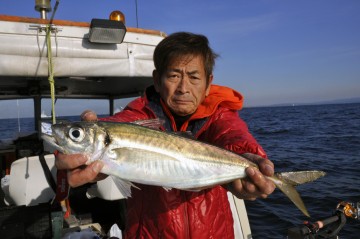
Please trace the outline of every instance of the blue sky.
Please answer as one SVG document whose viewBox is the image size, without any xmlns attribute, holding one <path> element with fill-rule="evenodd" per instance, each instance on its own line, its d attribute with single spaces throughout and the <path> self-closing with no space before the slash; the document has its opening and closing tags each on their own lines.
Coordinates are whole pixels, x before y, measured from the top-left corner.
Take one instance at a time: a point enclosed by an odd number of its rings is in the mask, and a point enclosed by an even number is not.
<svg viewBox="0 0 360 239">
<path fill-rule="evenodd" d="M 187 31 L 204 34 L 209 38 L 212 47 L 220 56 L 216 64 L 214 83 L 231 87 L 245 95 L 245 106 L 253 106 L 289 103 L 308 103 L 347 98 L 360 97 L 360 0 L 305 0 L 297 1 L 275 0 L 228 0 L 224 1 L 216 0 L 138 0 L 138 27 L 160 30 L 168 34 L 178 31 Z M 92 18 L 107 18 L 111 10 L 121 10 L 126 16 L 126 26 L 133 27 L 137 26 L 135 1 L 105 0 L 60 0 L 59 8 L 56 14 L 56 19 L 90 22 Z M 33 10 L 35 1 L 27 0 L 0 0 L 0 14 L 39 17 L 38 13 Z"/>
</svg>

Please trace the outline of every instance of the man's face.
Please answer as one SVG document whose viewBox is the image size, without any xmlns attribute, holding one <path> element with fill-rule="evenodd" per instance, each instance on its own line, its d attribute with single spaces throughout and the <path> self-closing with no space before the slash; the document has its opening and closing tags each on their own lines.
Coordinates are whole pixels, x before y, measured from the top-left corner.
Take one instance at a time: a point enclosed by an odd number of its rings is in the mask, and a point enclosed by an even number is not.
<svg viewBox="0 0 360 239">
<path fill-rule="evenodd" d="M 203 59 L 199 56 L 183 56 L 173 60 L 169 65 L 167 69 L 162 76 L 158 76 L 156 71 L 154 73 L 155 89 L 172 112 L 180 116 L 185 116 L 194 113 L 203 100 L 208 95 L 213 76 L 211 74 L 209 81 L 209 85 L 206 84 L 206 77 Z"/>
</svg>

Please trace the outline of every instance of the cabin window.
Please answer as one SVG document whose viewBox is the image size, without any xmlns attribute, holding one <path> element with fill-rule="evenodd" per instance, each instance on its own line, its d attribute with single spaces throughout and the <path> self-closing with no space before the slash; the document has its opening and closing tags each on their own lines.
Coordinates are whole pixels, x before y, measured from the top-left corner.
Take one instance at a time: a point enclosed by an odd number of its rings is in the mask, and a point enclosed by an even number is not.
<svg viewBox="0 0 360 239">
<path fill-rule="evenodd" d="M 80 114 L 84 111 L 88 109 L 95 111 L 98 115 L 102 117 L 110 115 L 110 105 L 109 100 L 105 99 L 57 99 L 55 106 L 56 114 L 57 118 L 66 118 L 70 120 L 80 120 Z M 120 99 L 114 100 L 114 111 L 117 112 L 122 110 L 130 101 L 135 98 L 127 98 L 125 99 Z M 43 116 L 51 117 L 51 99 L 42 99 L 42 110 Z"/>
<path fill-rule="evenodd" d="M 32 99 L 17 99 L 15 100 L 1 100 L 0 103 L 0 140 L 9 140 L 18 138 L 20 136 L 33 133 L 34 131 L 34 104 Z"/>
<path fill-rule="evenodd" d="M 56 118 L 65 118 L 76 121 L 80 120 L 80 116 L 82 112 L 88 109 L 94 110 L 98 115 L 109 115 L 109 101 L 102 99 L 57 99 L 55 104 L 55 108 Z M 42 104 L 43 116 L 51 117 L 51 99 L 43 99 Z"/>
<path fill-rule="evenodd" d="M 138 97 L 132 97 L 128 98 L 118 99 L 114 101 L 114 112 L 116 113 L 123 110 L 127 105 L 128 103 L 137 98 Z"/>
<path fill-rule="evenodd" d="M 35 132 L 34 105 L 33 99 L 17 99 L 13 100 L 0 100 L 0 140 L 15 139 L 22 136 L 31 134 Z M 64 119 L 74 121 L 80 120 L 80 114 L 87 109 L 93 109 L 100 117 L 108 116 L 110 107 L 109 101 L 106 99 L 58 99 L 56 102 L 55 107 L 57 119 Z M 45 119 L 50 120 L 51 114 L 51 99 L 41 99 L 41 116 L 43 120 Z M 114 111 L 117 112 L 122 110 L 128 103 L 135 98 L 126 98 L 124 99 L 120 99 L 114 100 Z"/>
</svg>

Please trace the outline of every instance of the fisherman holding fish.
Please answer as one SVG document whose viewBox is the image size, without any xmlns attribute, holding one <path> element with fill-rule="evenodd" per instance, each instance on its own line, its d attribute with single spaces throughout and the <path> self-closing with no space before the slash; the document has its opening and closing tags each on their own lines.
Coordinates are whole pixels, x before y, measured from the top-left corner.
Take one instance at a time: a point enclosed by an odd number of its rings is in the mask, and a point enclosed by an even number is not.
<svg viewBox="0 0 360 239">
<path fill-rule="evenodd" d="M 249 132 L 246 124 L 239 116 L 238 111 L 242 108 L 243 98 L 241 94 L 232 89 L 213 84 L 213 68 L 217 56 L 210 47 L 206 36 L 183 32 L 178 32 L 168 36 L 159 43 L 154 52 L 154 58 L 153 85 L 148 88 L 143 96 L 132 101 L 123 111 L 99 121 L 131 122 L 150 119 L 161 119 L 163 123 L 161 129 L 168 132 L 189 131 L 197 140 L 229 150 L 242 155 L 257 165 L 257 167 L 247 167 L 245 171 L 247 177 L 208 188 L 204 187 L 190 190 L 168 189 L 158 186 L 138 184 L 131 189 L 131 196 L 127 200 L 127 214 L 125 234 L 125 238 L 234 238 L 233 223 L 232 215 L 227 197 L 227 191 L 231 191 L 236 196 L 241 199 L 254 200 L 258 198 L 265 198 L 273 192 L 275 188 L 274 182 L 269 179 L 274 173 L 274 165 L 267 157 L 265 152 Z M 56 160 L 57 169 L 67 169 L 69 186 L 76 187 L 89 182 L 94 182 L 104 178 L 104 163 L 100 159 L 88 164 L 89 156 L 85 154 L 66 154 L 62 152 L 57 155 Z M 91 111 L 85 111 L 82 115 L 82 119 L 86 121 L 98 121 L 95 113 Z M 196 155 L 197 145 L 193 144 L 192 153 Z M 184 151 L 190 149 L 183 147 Z"/>
</svg>

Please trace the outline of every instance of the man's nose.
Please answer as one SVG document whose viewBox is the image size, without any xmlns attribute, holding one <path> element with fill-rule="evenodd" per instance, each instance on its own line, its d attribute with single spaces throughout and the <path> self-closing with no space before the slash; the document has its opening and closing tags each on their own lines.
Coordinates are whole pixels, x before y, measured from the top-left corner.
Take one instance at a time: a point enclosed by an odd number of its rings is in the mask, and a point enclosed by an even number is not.
<svg viewBox="0 0 360 239">
<path fill-rule="evenodd" d="M 177 85 L 177 90 L 182 93 L 187 93 L 189 89 L 189 80 L 187 76 L 183 76 L 180 80 L 178 86 Z"/>
</svg>

